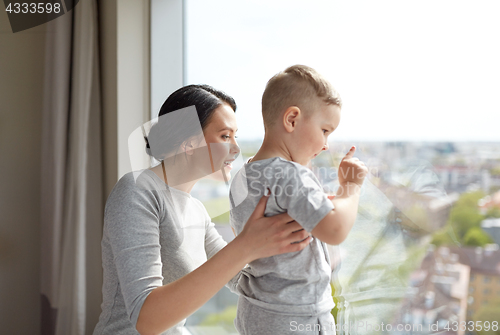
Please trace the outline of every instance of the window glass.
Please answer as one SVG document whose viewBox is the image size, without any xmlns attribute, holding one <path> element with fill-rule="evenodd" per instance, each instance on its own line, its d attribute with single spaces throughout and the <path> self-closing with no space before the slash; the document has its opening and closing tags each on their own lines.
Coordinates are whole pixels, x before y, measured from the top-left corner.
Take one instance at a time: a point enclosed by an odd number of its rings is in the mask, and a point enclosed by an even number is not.
<svg viewBox="0 0 500 335">
<path fill-rule="evenodd" d="M 344 139 L 377 141 L 394 140 L 454 141 L 475 140 L 500 140 L 496 125 L 500 123 L 500 114 L 494 113 L 500 106 L 496 93 L 500 90 L 500 83 L 496 78 L 500 77 L 500 46 L 495 41 L 500 30 L 500 22 L 496 16 L 500 3 L 491 0 L 475 3 L 448 1 L 421 1 L 414 3 L 396 1 L 299 1 L 280 0 L 274 1 L 186 0 L 186 83 L 206 83 L 226 91 L 235 97 L 240 107 L 237 117 L 240 125 L 240 139 L 263 139 L 263 129 L 260 116 L 260 99 L 266 83 L 272 75 L 292 64 L 306 64 L 318 70 L 328 78 L 340 93 L 344 102 L 342 123 L 334 136 Z"/>
<path fill-rule="evenodd" d="M 342 266 L 337 267 L 333 277 L 333 288 L 339 322 L 366 322 L 363 317 L 375 309 L 380 312 L 376 319 L 384 323 L 400 310 L 402 315 L 417 315 L 423 307 L 416 301 L 427 292 L 451 292 L 457 283 L 475 279 L 470 269 L 481 270 L 488 258 L 500 258 L 498 247 L 487 250 L 486 245 L 492 242 L 481 226 L 500 187 L 500 121 L 498 93 L 500 89 L 500 44 L 492 42 L 499 39 L 500 21 L 497 17 L 500 6 L 498 1 L 467 2 L 423 0 L 418 2 L 390 1 L 278 1 L 185 0 L 184 47 L 185 84 L 208 84 L 225 91 L 236 99 L 239 143 L 244 160 L 256 153 L 264 136 L 260 101 L 267 82 L 273 75 L 293 64 L 308 64 L 325 76 L 339 92 L 343 101 L 340 127 L 330 137 L 330 150 L 314 159 L 313 169 L 326 191 L 336 191 L 336 167 L 351 145 L 357 145 L 357 156 L 367 164 L 371 173 L 364 184 L 356 224 L 348 238 L 333 255 L 341 255 Z M 222 327 L 224 331 L 233 332 L 236 296 L 224 289 L 187 322 L 192 327 Z M 213 219 L 222 235 L 229 241 L 228 214 Z M 437 307 L 456 301 L 450 296 L 438 300 L 429 295 L 424 303 Z M 391 307 L 377 309 L 378 304 Z"/>
</svg>

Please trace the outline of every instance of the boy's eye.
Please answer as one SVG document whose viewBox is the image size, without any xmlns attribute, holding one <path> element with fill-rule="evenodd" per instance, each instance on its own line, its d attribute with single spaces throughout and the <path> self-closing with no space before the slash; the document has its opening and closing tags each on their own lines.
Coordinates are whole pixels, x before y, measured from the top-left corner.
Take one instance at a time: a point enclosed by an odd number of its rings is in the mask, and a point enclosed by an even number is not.
<svg viewBox="0 0 500 335">
<path fill-rule="evenodd" d="M 324 129 L 323 128 L 323 132 L 324 134 L 328 132 L 328 130 Z"/>
</svg>

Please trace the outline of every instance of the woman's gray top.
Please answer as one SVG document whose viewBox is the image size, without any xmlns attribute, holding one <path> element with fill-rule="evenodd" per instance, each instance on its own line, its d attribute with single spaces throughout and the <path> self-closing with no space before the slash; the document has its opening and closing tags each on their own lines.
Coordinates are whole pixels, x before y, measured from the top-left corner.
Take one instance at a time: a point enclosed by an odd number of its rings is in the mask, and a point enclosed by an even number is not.
<svg viewBox="0 0 500 335">
<path fill-rule="evenodd" d="M 103 279 L 103 293 L 102 312 L 93 335 L 108 334 L 138 334 L 135 327 L 142 306 L 149 293 L 155 288 L 173 282 L 194 270 L 224 247 L 226 243 L 218 233 L 202 203 L 189 194 L 168 186 L 151 170 L 127 173 L 120 179 L 109 196 L 105 209 L 102 245 Z M 182 334 L 184 321 L 162 334 Z"/>
</svg>

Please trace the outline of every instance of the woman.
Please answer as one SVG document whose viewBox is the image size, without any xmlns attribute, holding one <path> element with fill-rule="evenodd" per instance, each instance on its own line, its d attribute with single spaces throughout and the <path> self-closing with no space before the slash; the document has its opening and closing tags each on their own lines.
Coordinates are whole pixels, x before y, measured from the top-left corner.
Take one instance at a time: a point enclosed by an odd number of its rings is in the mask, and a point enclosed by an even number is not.
<svg viewBox="0 0 500 335">
<path fill-rule="evenodd" d="M 143 171 L 139 174 L 129 173 L 120 179 L 111 193 L 106 204 L 102 245 L 104 277 L 102 312 L 93 334 L 182 334 L 184 319 L 199 308 L 233 278 L 233 284 L 240 269 L 253 260 L 282 253 L 302 250 L 311 242 L 306 232 L 286 214 L 265 218 L 264 213 L 267 197 L 263 197 L 241 233 L 227 245 L 216 231 L 203 205 L 189 194 L 196 182 L 205 177 L 228 181 L 231 162 L 240 152 L 235 140 L 236 124 L 234 99 L 206 85 L 190 85 L 177 90 L 165 102 L 160 110 L 158 123 L 152 127 L 147 140 L 147 152 L 162 163 L 157 166 Z"/>
</svg>

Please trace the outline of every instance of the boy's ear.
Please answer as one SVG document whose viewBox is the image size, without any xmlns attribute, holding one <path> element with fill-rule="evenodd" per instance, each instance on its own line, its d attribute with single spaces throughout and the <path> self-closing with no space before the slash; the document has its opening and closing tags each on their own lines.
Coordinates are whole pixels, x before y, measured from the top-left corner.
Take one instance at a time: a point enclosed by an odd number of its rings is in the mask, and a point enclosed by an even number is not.
<svg viewBox="0 0 500 335">
<path fill-rule="evenodd" d="M 296 106 L 291 106 L 286 109 L 286 110 L 283 117 L 283 123 L 285 128 L 287 132 L 292 132 L 295 128 L 298 119 L 301 113 L 300 109 Z"/>
</svg>

